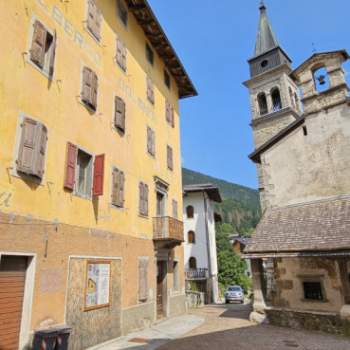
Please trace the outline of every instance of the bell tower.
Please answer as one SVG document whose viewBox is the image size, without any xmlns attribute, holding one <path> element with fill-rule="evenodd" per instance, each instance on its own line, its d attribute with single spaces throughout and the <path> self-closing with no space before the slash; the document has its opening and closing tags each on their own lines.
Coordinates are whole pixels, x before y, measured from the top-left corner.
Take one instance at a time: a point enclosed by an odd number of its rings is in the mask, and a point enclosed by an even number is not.
<svg viewBox="0 0 350 350">
<path fill-rule="evenodd" d="M 243 84 L 249 89 L 252 118 L 251 125 L 253 129 L 255 147 L 257 148 L 269 140 L 284 128 L 294 121 L 301 113 L 301 108 L 299 100 L 298 89 L 295 83 L 290 76 L 292 70 L 291 65 L 292 61 L 284 50 L 280 46 L 273 31 L 267 15 L 267 8 L 262 0 L 259 7 L 260 13 L 260 17 L 254 54 L 252 58 L 248 60 L 250 68 L 250 79 Z"/>
</svg>

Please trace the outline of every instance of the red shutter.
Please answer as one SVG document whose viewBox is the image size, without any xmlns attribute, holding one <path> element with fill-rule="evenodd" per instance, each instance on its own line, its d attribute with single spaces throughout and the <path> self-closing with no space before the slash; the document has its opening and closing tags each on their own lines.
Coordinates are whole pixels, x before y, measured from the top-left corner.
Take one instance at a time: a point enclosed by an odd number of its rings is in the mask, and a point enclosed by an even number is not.
<svg viewBox="0 0 350 350">
<path fill-rule="evenodd" d="M 103 191 L 104 171 L 104 167 L 105 155 L 103 154 L 95 157 L 94 167 L 93 188 L 93 196 L 101 196 L 103 195 Z"/>
<path fill-rule="evenodd" d="M 77 157 L 77 146 L 74 145 L 68 142 L 67 147 L 67 153 L 66 168 L 66 172 L 64 186 L 67 189 L 72 190 L 74 189 L 75 179 L 75 173 Z"/>
</svg>

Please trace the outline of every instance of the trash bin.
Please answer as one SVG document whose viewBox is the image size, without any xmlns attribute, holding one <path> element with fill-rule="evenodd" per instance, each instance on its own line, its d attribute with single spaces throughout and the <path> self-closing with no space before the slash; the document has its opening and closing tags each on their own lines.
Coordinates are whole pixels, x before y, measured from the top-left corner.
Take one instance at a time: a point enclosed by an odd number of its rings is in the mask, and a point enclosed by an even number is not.
<svg viewBox="0 0 350 350">
<path fill-rule="evenodd" d="M 51 329 L 39 330 L 35 332 L 34 336 L 33 345 L 33 350 L 55 350 L 56 348 L 57 336 L 57 330 L 54 328 Z"/>
<path fill-rule="evenodd" d="M 68 350 L 68 343 L 70 334 L 72 329 L 68 327 L 57 328 L 57 339 L 56 346 L 55 350 Z"/>
</svg>

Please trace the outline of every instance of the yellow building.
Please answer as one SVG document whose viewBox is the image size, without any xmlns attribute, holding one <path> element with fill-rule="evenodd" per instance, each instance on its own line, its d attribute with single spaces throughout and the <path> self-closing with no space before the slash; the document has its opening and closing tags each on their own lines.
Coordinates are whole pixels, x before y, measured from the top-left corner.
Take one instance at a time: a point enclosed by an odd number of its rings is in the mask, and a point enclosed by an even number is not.
<svg viewBox="0 0 350 350">
<path fill-rule="evenodd" d="M 195 89 L 146 0 L 78 0 L 70 1 L 48 0 L 0 1 L 1 54 L 0 59 L 0 132 L 2 144 L 0 182 L 0 349 L 22 349 L 30 342 L 35 330 L 60 325 L 72 326 L 71 349 L 83 349 L 148 325 L 158 318 L 179 314 L 185 311 L 185 304 L 182 239 L 182 186 L 181 179 L 179 99 L 196 95 Z"/>
</svg>

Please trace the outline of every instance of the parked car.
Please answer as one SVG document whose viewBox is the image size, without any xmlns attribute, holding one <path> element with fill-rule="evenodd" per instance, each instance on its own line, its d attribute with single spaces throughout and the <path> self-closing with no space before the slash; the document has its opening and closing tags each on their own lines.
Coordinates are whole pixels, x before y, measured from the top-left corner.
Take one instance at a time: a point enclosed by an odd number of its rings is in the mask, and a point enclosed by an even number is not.
<svg viewBox="0 0 350 350">
<path fill-rule="evenodd" d="M 235 302 L 240 302 L 242 305 L 244 302 L 244 292 L 241 286 L 229 286 L 226 291 L 224 295 L 225 297 L 225 301 L 226 303 Z"/>
</svg>

